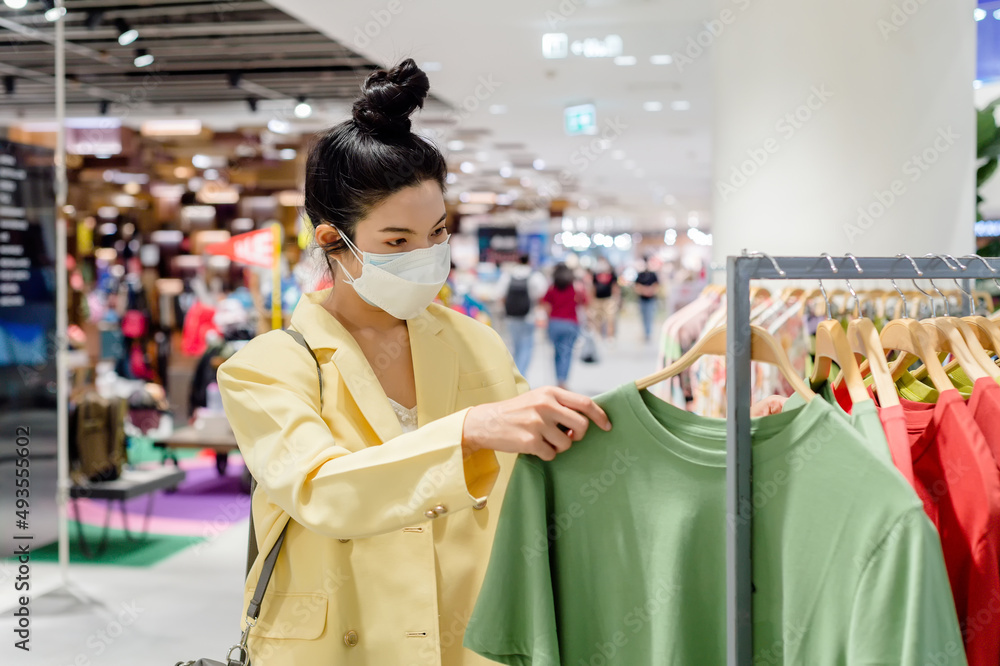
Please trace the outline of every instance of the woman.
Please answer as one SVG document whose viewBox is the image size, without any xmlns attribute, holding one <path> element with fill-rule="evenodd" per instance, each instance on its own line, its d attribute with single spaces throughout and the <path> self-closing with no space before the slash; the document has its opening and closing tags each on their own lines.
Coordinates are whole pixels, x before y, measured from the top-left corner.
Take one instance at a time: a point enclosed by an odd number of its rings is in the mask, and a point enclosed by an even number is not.
<svg viewBox="0 0 1000 666">
<path fill-rule="evenodd" d="M 555 266 L 553 277 L 553 283 L 541 301 L 549 320 L 548 333 L 555 350 L 555 365 L 557 385 L 565 390 L 572 359 L 572 351 L 580 330 L 576 307 L 587 303 L 587 298 L 584 292 L 576 287 L 572 270 L 562 262 Z"/>
<path fill-rule="evenodd" d="M 550 460 L 583 437 L 591 419 L 608 430 L 607 416 L 588 398 L 553 388 L 529 391 L 499 336 L 488 327 L 431 302 L 446 279 L 450 261 L 443 195 L 447 164 L 432 143 L 410 132 L 409 117 L 429 93 L 428 78 L 410 59 L 390 70 L 370 74 L 350 118 L 317 138 L 306 165 L 305 208 L 333 276 L 332 288 L 304 295 L 292 314 L 290 327 L 304 336 L 316 358 L 282 330 L 257 336 L 219 368 L 218 379 L 224 406 L 249 470 L 259 483 L 251 507 L 260 553 L 247 578 L 244 603 L 249 601 L 264 559 L 287 522 L 288 529 L 248 645 L 253 666 L 317 664 L 398 664 L 485 665 L 491 663 L 462 648 L 462 637 L 487 565 L 498 513 L 514 455 L 526 452 Z M 322 400 L 317 378 L 317 362 L 323 381 Z"/>
</svg>

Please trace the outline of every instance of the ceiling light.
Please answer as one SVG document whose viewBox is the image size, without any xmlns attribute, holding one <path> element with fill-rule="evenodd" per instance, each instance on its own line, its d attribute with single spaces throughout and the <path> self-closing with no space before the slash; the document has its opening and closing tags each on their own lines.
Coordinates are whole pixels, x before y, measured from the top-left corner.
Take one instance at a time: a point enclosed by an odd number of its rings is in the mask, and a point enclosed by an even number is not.
<svg viewBox="0 0 1000 666">
<path fill-rule="evenodd" d="M 275 118 L 268 121 L 267 127 L 270 132 L 281 134 L 289 134 L 292 128 L 288 122 Z"/>
<path fill-rule="evenodd" d="M 452 140 L 447 142 L 447 148 L 451 151 L 460 151 L 464 149 L 464 142 L 460 140 Z"/>
<path fill-rule="evenodd" d="M 496 115 L 503 114 L 507 113 L 507 105 L 495 104 L 494 105 L 490 105 L 489 110 L 490 113 Z"/>
<path fill-rule="evenodd" d="M 673 245 L 676 241 L 677 237 L 677 231 L 674 229 L 667 229 L 664 234 L 664 240 L 665 244 L 669 245 Z"/>
<path fill-rule="evenodd" d="M 197 168 L 202 169 L 206 169 L 210 167 L 212 163 L 211 159 L 209 156 L 201 154 L 196 154 L 192 156 L 192 165 Z"/>
<path fill-rule="evenodd" d="M 671 108 L 676 111 L 685 111 L 690 109 L 690 102 L 686 100 L 676 100 L 671 103 Z"/>
<path fill-rule="evenodd" d="M 466 161 L 460 164 L 460 169 L 463 173 L 472 174 L 475 170 L 475 166 L 472 162 Z"/>
<path fill-rule="evenodd" d="M 532 164 L 535 169 L 540 171 L 545 169 L 545 163 L 543 159 L 539 158 L 534 160 Z"/>
<path fill-rule="evenodd" d="M 978 7 L 974 9 L 974 17 L 976 21 L 982 21 L 986 16 L 986 11 L 983 9 Z"/>
<path fill-rule="evenodd" d="M 662 102 L 656 101 L 648 101 L 643 103 L 643 108 L 647 111 L 653 112 L 662 110 L 663 106 Z"/>
<path fill-rule="evenodd" d="M 197 136 L 201 134 L 202 130 L 202 125 L 200 120 L 196 119 L 167 119 L 165 120 L 152 120 L 143 122 L 140 128 L 140 133 L 144 136 L 158 136 L 162 137 L 171 136 Z"/>
<path fill-rule="evenodd" d="M 285 148 L 280 150 L 279 154 L 282 160 L 290 160 L 295 159 L 297 155 L 297 150 L 289 148 Z"/>
<path fill-rule="evenodd" d="M 154 62 L 154 56 L 145 49 L 136 49 L 136 56 L 134 60 L 134 65 L 137 67 L 146 67 Z"/>
<path fill-rule="evenodd" d="M 449 184 L 454 184 L 458 179 L 457 174 L 453 173 L 448 173 L 446 179 L 446 183 Z"/>
<path fill-rule="evenodd" d="M 133 28 L 122 18 L 119 18 L 114 21 L 114 24 L 119 33 L 118 38 L 118 43 L 122 46 L 127 46 L 135 42 L 139 35 L 138 31 Z"/>
<path fill-rule="evenodd" d="M 210 181 L 219 179 L 219 172 L 215 169 L 206 169 L 203 174 L 204 179 Z"/>
<path fill-rule="evenodd" d="M 62 6 L 56 7 L 53 6 L 45 11 L 44 16 L 47 21 L 52 22 L 58 21 L 61 18 L 66 15 L 66 8 Z M 43 3 L 47 5 L 52 3 Z"/>
<path fill-rule="evenodd" d="M 502 166 L 499 171 L 499 175 L 504 178 L 509 178 L 512 176 L 513 172 L 512 168 L 508 166 Z"/>
<path fill-rule="evenodd" d="M 636 64 L 637 60 L 635 56 L 618 56 L 614 58 L 614 64 L 621 66 L 632 66 Z"/>
<path fill-rule="evenodd" d="M 136 195 L 140 193 L 141 189 L 141 185 L 136 182 L 129 182 L 124 185 L 124 189 L 127 194 L 132 195 Z"/>
<path fill-rule="evenodd" d="M 543 56 L 548 59 L 557 59 L 568 57 L 569 48 L 568 35 L 565 33 L 547 33 L 542 35 L 542 46 Z"/>
<path fill-rule="evenodd" d="M 673 60 L 671 55 L 662 54 L 660 55 L 654 55 L 650 57 L 651 64 L 658 65 L 667 65 L 672 64 Z"/>
<path fill-rule="evenodd" d="M 977 79 L 978 80 L 974 80 L 973 84 L 973 88 L 975 89 L 979 89 L 982 87 L 983 83 L 982 81 Z"/>
<path fill-rule="evenodd" d="M 27 0 L 4 0 L 4 4 L 5 4 L 12 9 L 21 9 L 25 7 L 27 3 Z"/>
<path fill-rule="evenodd" d="M 430 61 L 421 63 L 420 67 L 423 71 L 428 72 L 440 71 L 442 68 L 442 64 L 439 62 Z"/>
<path fill-rule="evenodd" d="M 996 10 L 994 10 L 993 15 L 994 19 L 999 20 L 1000 20 L 1000 9 Z"/>
<path fill-rule="evenodd" d="M 298 97 L 298 103 L 294 109 L 294 113 L 297 118 L 308 118 L 312 113 L 312 107 L 306 102 L 305 97 Z"/>
</svg>

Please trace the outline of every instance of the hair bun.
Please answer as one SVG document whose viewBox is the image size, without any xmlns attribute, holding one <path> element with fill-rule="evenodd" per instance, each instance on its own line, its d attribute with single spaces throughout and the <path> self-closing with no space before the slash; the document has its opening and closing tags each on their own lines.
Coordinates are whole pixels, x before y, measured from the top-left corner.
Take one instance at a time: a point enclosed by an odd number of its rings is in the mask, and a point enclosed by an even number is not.
<svg viewBox="0 0 1000 666">
<path fill-rule="evenodd" d="M 410 115 L 418 108 L 422 107 L 430 87 L 428 77 L 416 64 L 413 59 L 406 59 L 389 70 L 379 69 L 369 75 L 362 86 L 363 94 L 353 105 L 353 119 L 359 127 L 377 135 L 392 136 L 406 135 L 410 132 L 411 126 Z"/>
</svg>

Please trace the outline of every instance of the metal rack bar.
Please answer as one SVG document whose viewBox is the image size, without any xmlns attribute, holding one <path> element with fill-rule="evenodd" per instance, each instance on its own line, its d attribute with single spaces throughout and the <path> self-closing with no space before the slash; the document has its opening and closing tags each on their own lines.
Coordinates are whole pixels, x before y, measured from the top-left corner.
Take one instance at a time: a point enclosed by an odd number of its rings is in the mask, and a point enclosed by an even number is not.
<svg viewBox="0 0 1000 666">
<path fill-rule="evenodd" d="M 823 279 L 962 279 L 969 287 L 969 280 L 1000 277 L 1000 260 L 963 260 L 964 269 L 940 257 L 909 258 L 905 257 L 857 257 L 860 272 L 851 257 L 833 257 L 833 268 L 827 257 L 769 257 L 764 254 L 745 254 L 727 260 L 727 443 L 726 498 L 727 548 L 726 567 L 727 595 L 727 666 L 749 666 L 753 665 L 752 604 L 752 475 L 750 405 L 751 340 L 750 317 L 750 281 L 756 279 L 782 280 Z M 963 297 L 963 314 L 970 313 L 970 300 Z"/>
</svg>

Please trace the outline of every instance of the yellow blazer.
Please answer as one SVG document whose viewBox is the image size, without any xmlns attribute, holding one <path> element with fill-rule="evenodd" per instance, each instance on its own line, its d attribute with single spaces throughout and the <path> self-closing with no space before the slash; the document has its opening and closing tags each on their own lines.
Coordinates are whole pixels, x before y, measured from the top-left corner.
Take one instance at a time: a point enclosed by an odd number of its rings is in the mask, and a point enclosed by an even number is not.
<svg viewBox="0 0 1000 666">
<path fill-rule="evenodd" d="M 463 460 L 460 438 L 467 407 L 514 397 L 528 388 L 495 330 L 437 304 L 407 323 L 416 384 L 419 429 L 404 435 L 384 392 L 356 341 L 321 304 L 330 289 L 303 295 L 289 323 L 305 337 L 318 359 L 325 384 L 321 414 L 316 366 L 308 352 L 283 331 L 272 331 L 256 337 L 219 367 L 218 382 L 224 407 L 247 465 L 258 483 L 251 509 L 260 552 L 245 585 L 244 610 L 251 597 L 264 559 L 287 522 L 289 527 L 255 626 L 249 634 L 252 666 L 311 666 L 315 664 L 373 666 L 483 666 L 494 663 L 462 648 L 463 635 L 485 573 L 500 507 L 515 456 L 482 450 Z"/>
</svg>

